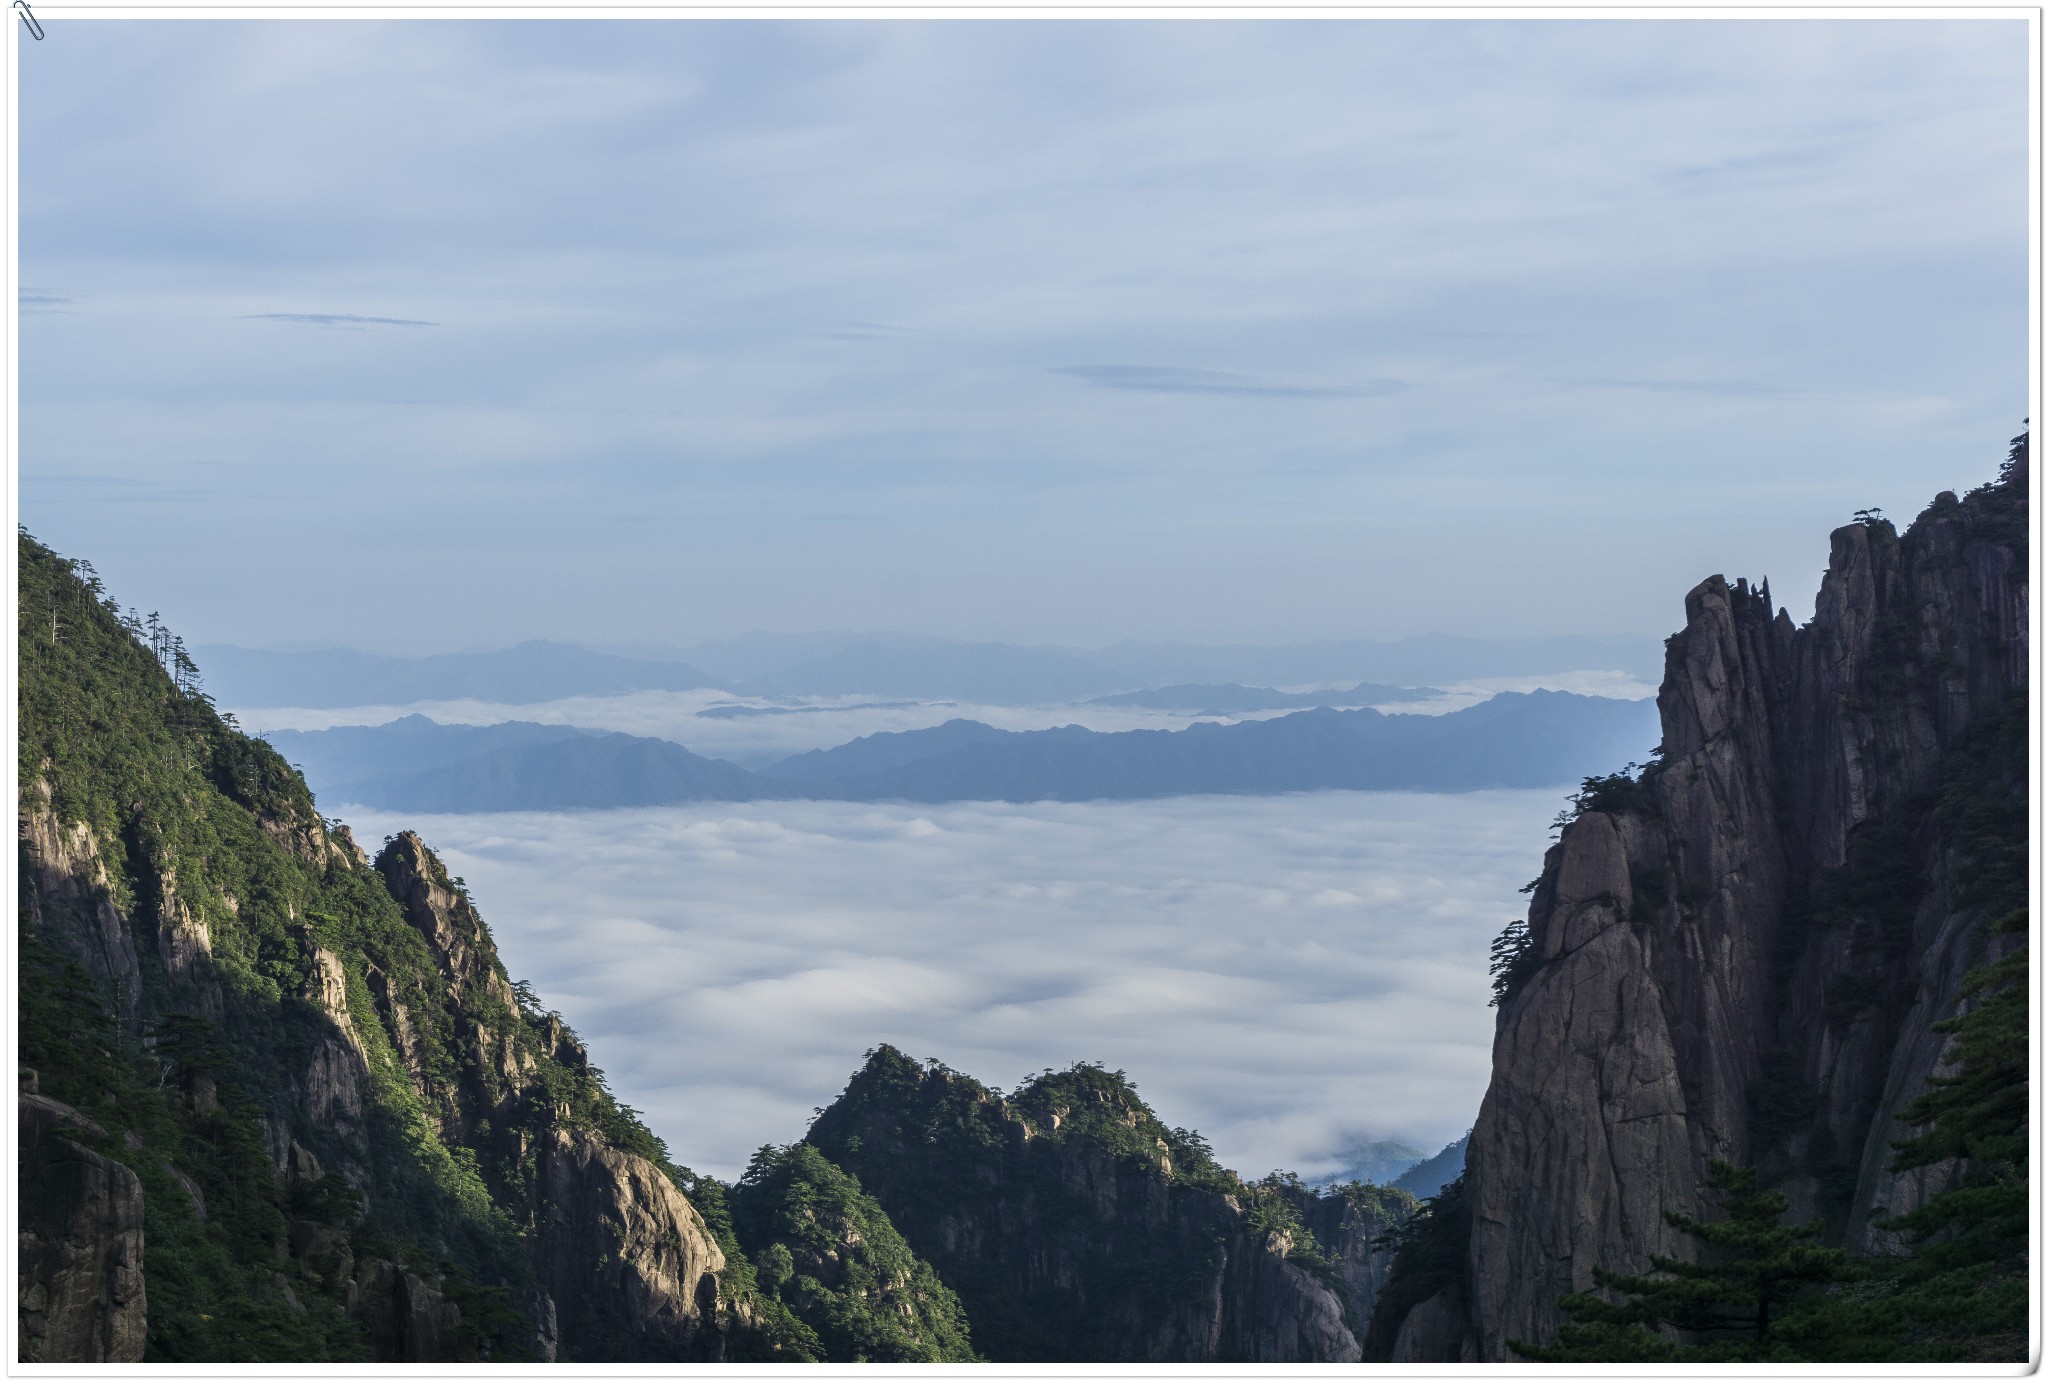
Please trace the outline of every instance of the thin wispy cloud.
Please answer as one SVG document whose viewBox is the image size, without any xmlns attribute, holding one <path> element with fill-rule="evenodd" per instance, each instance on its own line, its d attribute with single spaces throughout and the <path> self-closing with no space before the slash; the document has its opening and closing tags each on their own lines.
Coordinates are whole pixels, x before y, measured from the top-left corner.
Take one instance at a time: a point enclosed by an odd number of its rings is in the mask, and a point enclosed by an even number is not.
<svg viewBox="0 0 2048 1384">
<path fill-rule="evenodd" d="M 73 304 L 75 300 L 68 297 L 33 291 L 23 290 L 17 293 L 17 302 L 21 311 L 29 313 L 61 311 Z"/>
<path fill-rule="evenodd" d="M 301 313 L 244 314 L 244 320 L 259 320 L 280 321 L 335 328 L 358 328 L 368 326 L 425 327 L 440 325 L 434 322 L 421 320 L 346 314 Z"/>
<path fill-rule="evenodd" d="M 1754 397 L 1807 398 L 1810 392 L 1768 382 L 1751 380 L 1696 379 L 1580 378 L 1569 382 L 1581 387 L 1724 397 Z"/>
<path fill-rule="evenodd" d="M 1142 392 L 1230 395 L 1287 398 L 1376 397 L 1397 393 L 1406 386 L 1398 379 L 1380 378 L 1338 383 L 1295 382 L 1224 371 L 1136 365 L 1096 364 L 1053 367 L 1053 371 L 1101 388 Z"/>
<path fill-rule="evenodd" d="M 222 494 L 217 488 L 170 485 L 148 478 L 100 474 L 73 474 L 57 476 L 23 476 L 20 482 L 23 492 L 38 504 L 94 506 L 119 503 L 150 504 L 215 500 Z"/>
<path fill-rule="evenodd" d="M 829 339 L 844 340 L 882 340 L 899 339 L 912 333 L 910 328 L 879 322 L 853 321 L 821 334 Z"/>
</svg>

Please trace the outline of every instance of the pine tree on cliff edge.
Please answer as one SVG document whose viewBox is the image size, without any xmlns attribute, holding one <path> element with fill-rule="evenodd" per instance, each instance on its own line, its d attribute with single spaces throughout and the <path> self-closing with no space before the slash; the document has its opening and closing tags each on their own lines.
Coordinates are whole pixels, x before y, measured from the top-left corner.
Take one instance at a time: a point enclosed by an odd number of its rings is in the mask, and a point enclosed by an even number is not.
<svg viewBox="0 0 2048 1384">
<path fill-rule="evenodd" d="M 1847 1252 L 1814 1244 L 1824 1228 L 1819 1221 L 1791 1227 L 1779 1224 L 1789 1204 L 1784 1194 L 1759 1189 L 1756 1171 L 1714 1159 L 1704 1185 L 1723 1194 L 1727 1215 L 1711 1223 L 1667 1211 L 1666 1222 L 1726 1254 L 1722 1263 L 1700 1264 L 1652 1255 L 1653 1275 L 1621 1275 L 1596 1267 L 1593 1275 L 1600 1288 L 1628 1295 L 1619 1304 L 1592 1292 L 1565 1295 L 1559 1305 L 1575 1319 L 1560 1329 L 1558 1345 L 1545 1349 L 1510 1341 L 1517 1354 L 1538 1361 L 1767 1360 L 1792 1357 L 1780 1351 L 1772 1332 L 1786 1309 L 1812 1290 L 1853 1275 L 1855 1266 Z M 1699 1345 L 1681 1345 L 1659 1333 L 1667 1328 L 1706 1338 Z"/>
</svg>

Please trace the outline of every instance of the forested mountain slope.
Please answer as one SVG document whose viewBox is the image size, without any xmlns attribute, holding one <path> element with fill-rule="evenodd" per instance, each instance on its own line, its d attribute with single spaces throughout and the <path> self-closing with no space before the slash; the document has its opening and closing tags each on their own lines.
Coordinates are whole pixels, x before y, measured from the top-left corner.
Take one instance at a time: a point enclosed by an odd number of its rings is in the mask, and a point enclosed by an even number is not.
<svg viewBox="0 0 2048 1384">
<path fill-rule="evenodd" d="M 416 834 L 399 832 L 368 857 L 275 752 L 216 714 L 174 638 L 117 610 L 89 570 L 20 538 L 20 1341 L 25 1361 L 594 1361 L 1351 1360 L 1390 1260 L 1374 1239 L 1414 1207 L 1407 1194 L 1362 1187 L 1318 1195 L 1283 1177 L 1249 1185 L 1215 1165 L 1197 1136 L 1163 1128 L 1121 1079 L 1087 1066 L 1041 1079 L 1007 1106 L 976 1085 L 880 1049 L 804 1144 L 765 1148 L 732 1187 L 680 1168 L 531 989 L 511 980 L 466 890 Z M 922 1090 L 961 1110 L 964 1138 L 892 1147 Z M 1000 1290 L 1029 1258 L 1068 1265 L 1013 1303 Z M 971 1244 L 952 1235 L 963 1192 L 997 1216 Z"/>
<path fill-rule="evenodd" d="M 154 626 L 121 615 L 90 574 L 23 535 L 20 541 L 21 1342 L 24 1360 L 673 1360 L 817 1358 L 818 1337 L 756 1281 L 732 1234 L 719 1185 L 671 1165 L 661 1142 L 611 1096 L 574 1035 L 506 972 L 463 887 L 411 833 L 388 840 L 374 860 L 316 810 L 303 781 L 269 748 L 215 714 L 180 646 Z"/>
</svg>

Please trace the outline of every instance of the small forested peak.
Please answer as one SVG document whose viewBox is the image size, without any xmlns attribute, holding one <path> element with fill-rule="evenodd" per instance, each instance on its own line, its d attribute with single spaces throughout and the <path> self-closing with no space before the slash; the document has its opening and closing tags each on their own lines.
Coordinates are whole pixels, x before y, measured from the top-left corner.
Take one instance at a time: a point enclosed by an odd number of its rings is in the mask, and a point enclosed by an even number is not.
<svg viewBox="0 0 2048 1384">
<path fill-rule="evenodd" d="M 926 1064 L 922 1064 L 892 1045 L 884 1043 L 866 1053 L 863 1066 L 856 1072 L 849 1085 L 849 1093 L 857 1086 L 873 1088 L 877 1091 L 914 1088 L 921 1085 L 926 1073 Z M 945 1070 L 934 1063 L 930 1066 L 936 1071 Z"/>
<path fill-rule="evenodd" d="M 872 1050 L 841 1096 L 819 1115 L 805 1138 L 833 1157 L 869 1156 L 883 1144 L 989 1150 L 1009 1137 L 1004 1128 L 1021 1129 L 1025 1138 L 1093 1142 L 1119 1158 L 1176 1179 L 1225 1191 L 1242 1191 L 1242 1182 L 1217 1164 L 1206 1141 L 1193 1131 L 1165 1126 L 1140 1097 L 1125 1073 L 1082 1061 L 1063 1071 L 1047 1069 L 1006 1097 L 934 1060 L 921 1064 L 888 1044 Z"/>
<path fill-rule="evenodd" d="M 979 1083 L 932 1060 L 922 1064 L 887 1043 L 867 1052 L 865 1062 L 831 1106 L 820 1112 L 807 1138 L 829 1148 L 832 1140 L 899 1129 L 905 1121 L 932 1120 L 950 1110 L 949 1123 L 955 1123 L 977 1107 L 999 1105 L 997 1095 Z"/>
<path fill-rule="evenodd" d="M 1160 1122 L 1123 1071 L 1109 1071 L 1100 1063 L 1080 1062 L 1063 1071 L 1046 1070 L 1017 1090 L 1008 1102 L 1038 1130 L 1059 1139 L 1081 1137 L 1095 1140 L 1118 1154 L 1155 1164 L 1175 1150 L 1175 1132 Z"/>
</svg>

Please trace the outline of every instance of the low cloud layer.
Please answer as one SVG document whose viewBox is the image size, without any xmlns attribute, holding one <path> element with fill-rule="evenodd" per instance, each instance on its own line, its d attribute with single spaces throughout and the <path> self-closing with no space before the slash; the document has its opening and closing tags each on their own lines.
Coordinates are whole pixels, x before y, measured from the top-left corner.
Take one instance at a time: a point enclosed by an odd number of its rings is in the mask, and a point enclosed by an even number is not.
<svg viewBox="0 0 2048 1384">
<path fill-rule="evenodd" d="M 1325 793 L 1268 798 L 1186 798 L 1144 803 L 908 806 L 811 803 L 709 805 L 596 813 L 410 817 L 343 809 L 366 844 L 405 826 L 420 832 L 468 882 L 515 977 L 528 979 L 580 1031 L 621 1097 L 642 1110 L 681 1162 L 730 1178 L 759 1144 L 796 1139 L 876 1043 L 889 1042 L 1007 1089 L 1039 1069 L 1088 1059 L 1126 1070 L 1166 1122 L 1201 1129 L 1226 1164 L 1254 1176 L 1279 1166 L 1322 1177 L 1361 1139 L 1401 1139 L 1432 1150 L 1464 1132 L 1484 1092 L 1493 1014 L 1487 1006 L 1487 943 L 1524 904 L 1516 891 L 1537 868 L 1558 794 L 1542 791 L 1437 795 Z"/>
</svg>

